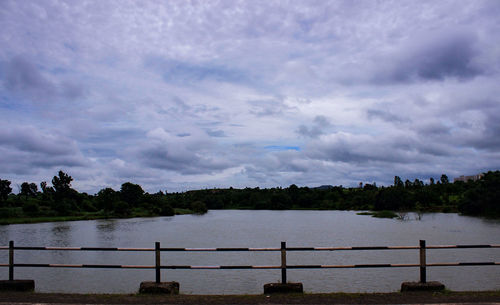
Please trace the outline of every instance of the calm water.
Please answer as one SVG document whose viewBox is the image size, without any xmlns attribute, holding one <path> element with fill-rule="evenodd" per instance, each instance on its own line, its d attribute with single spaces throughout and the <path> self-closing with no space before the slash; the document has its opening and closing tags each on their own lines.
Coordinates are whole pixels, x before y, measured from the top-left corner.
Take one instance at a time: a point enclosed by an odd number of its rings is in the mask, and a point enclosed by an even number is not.
<svg viewBox="0 0 500 305">
<path fill-rule="evenodd" d="M 14 240 L 17 246 L 154 247 L 154 241 L 160 241 L 162 247 L 279 247 L 282 240 L 290 247 L 311 246 L 364 246 L 417 245 L 420 239 L 426 239 L 427 245 L 448 244 L 500 244 L 500 222 L 450 214 L 424 214 L 419 221 L 416 214 L 407 214 L 407 220 L 381 219 L 358 215 L 350 211 L 226 211 L 211 211 L 203 216 L 188 215 L 152 218 L 65 222 L 0 226 L 0 245 L 8 245 L 8 240 Z M 154 280 L 155 270 L 32 268 L 15 268 L 15 277 L 19 279 L 35 279 L 37 292 L 136 293 L 141 281 Z M 402 281 L 418 281 L 419 268 L 392 268 L 388 269 L 332 269 L 288 270 L 288 281 L 302 282 L 306 292 L 387 292 L 399 290 Z M 162 270 L 162 281 L 174 280 L 180 282 L 181 294 L 261 294 L 265 283 L 281 281 L 280 270 Z M 104 252 L 42 251 L 38 252 L 16 251 L 16 263 L 105 264 L 140 265 L 154 265 L 153 252 Z M 288 252 L 287 264 L 356 264 L 379 263 L 418 263 L 418 250 L 389 251 Z M 188 252 L 162 252 L 162 265 L 280 265 L 280 252 Z M 442 281 L 451 290 L 487 290 L 500 289 L 500 266 L 481 266 L 477 267 L 428 267 L 426 279 Z M 457 249 L 451 250 L 428 250 L 427 262 L 500 261 L 500 249 Z M 1 250 L 0 263 L 8 263 L 7 251 Z M 2 266 L 3 279 L 8 279 L 8 268 Z"/>
</svg>

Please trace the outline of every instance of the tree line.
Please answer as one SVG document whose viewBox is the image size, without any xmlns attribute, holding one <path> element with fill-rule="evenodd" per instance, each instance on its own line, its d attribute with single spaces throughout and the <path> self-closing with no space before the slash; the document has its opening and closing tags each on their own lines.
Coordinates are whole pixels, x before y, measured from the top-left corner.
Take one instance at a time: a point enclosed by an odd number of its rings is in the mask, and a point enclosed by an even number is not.
<svg viewBox="0 0 500 305">
<path fill-rule="evenodd" d="M 93 195 L 78 192 L 71 187 L 72 177 L 60 170 L 58 174 L 52 178 L 52 186 L 48 185 L 46 181 L 41 182 L 39 191 L 37 184 L 26 182 L 21 183 L 19 194 L 13 194 L 10 181 L 0 179 L 0 218 L 31 217 L 46 217 L 87 215 L 91 218 L 106 217 L 161 216 L 171 216 L 176 213 L 170 200 L 163 192 L 152 194 L 145 192 L 140 185 L 129 182 L 123 183 L 119 191 L 115 191 L 111 188 L 105 188 Z M 207 209 L 197 203 L 193 203 L 187 212 L 194 213 L 204 213 Z"/>
<path fill-rule="evenodd" d="M 161 191 L 151 194 L 144 191 L 140 185 L 129 182 L 123 183 L 119 191 L 107 187 L 92 195 L 80 193 L 71 187 L 72 177 L 61 171 L 53 178 L 51 187 L 45 181 L 40 183 L 40 190 L 35 183 L 23 182 L 18 194 L 13 194 L 10 181 L 0 179 L 0 218 L 88 215 L 98 217 L 172 216 L 176 213 L 204 213 L 209 209 L 270 209 L 274 210 L 299 209 L 402 211 L 457 212 L 468 215 L 500 217 L 500 171 L 488 172 L 479 181 L 458 181 L 451 183 L 446 175 L 442 175 L 439 180 L 430 179 L 428 184 L 418 179 L 403 181 L 399 176 L 395 176 L 393 186 L 379 187 L 375 184 L 361 184 L 357 187 L 325 186 L 316 188 L 300 187 L 293 184 L 286 188 L 279 187 L 275 188 L 209 189 L 170 193 Z"/>
</svg>

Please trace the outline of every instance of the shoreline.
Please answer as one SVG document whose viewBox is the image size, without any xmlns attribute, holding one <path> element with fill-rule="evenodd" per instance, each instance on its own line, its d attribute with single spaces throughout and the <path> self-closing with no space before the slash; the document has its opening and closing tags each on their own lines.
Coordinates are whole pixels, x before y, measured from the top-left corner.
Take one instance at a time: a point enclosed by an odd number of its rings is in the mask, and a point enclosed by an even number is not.
<svg viewBox="0 0 500 305">
<path fill-rule="evenodd" d="M 61 216 L 24 217 L 14 218 L 0 218 L 0 225 L 24 224 L 55 222 L 76 221 L 107 219 L 124 219 L 141 218 L 164 217 L 160 215 L 150 215 L 140 214 L 127 216 L 107 215 L 96 215 L 89 214 L 85 215 Z M 500 218 L 482 216 L 478 215 L 466 215 L 462 214 L 457 211 L 428 210 L 420 211 L 414 211 L 410 210 L 406 211 L 391 211 L 385 210 L 381 211 L 365 210 L 343 210 L 321 209 L 309 209 L 299 208 L 297 209 L 278 210 L 281 211 L 353 211 L 360 212 L 356 215 L 365 216 L 370 216 L 380 218 L 397 218 L 397 213 L 420 213 L 424 214 L 431 213 L 455 213 L 462 216 L 466 216 L 490 219 L 500 219 Z M 189 210 L 183 209 L 175 209 L 175 215 L 169 216 L 172 217 L 179 215 L 197 214 Z M 240 210 L 247 211 L 245 210 L 253 211 L 258 209 L 239 208 L 241 209 L 216 209 L 211 211 L 226 210 Z M 267 211 L 278 211 L 276 210 L 264 210 Z"/>
<path fill-rule="evenodd" d="M 153 215 L 139 214 L 121 217 L 116 215 L 96 215 L 89 214 L 85 215 L 56 216 L 29 217 L 7 218 L 0 218 L 0 225 L 27 224 L 41 223 L 54 222 L 77 221 L 93 220 L 108 219 L 124 219 L 141 218 L 164 217 L 160 215 Z M 175 209 L 176 214 L 168 217 L 172 217 L 177 215 L 181 215 L 194 214 L 192 211 L 184 209 Z"/>
</svg>

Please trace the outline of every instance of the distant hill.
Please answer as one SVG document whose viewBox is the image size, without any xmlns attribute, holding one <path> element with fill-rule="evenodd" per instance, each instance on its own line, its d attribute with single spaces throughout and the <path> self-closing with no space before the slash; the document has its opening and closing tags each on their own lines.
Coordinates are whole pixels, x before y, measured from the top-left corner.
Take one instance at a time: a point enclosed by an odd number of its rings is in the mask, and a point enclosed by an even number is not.
<svg viewBox="0 0 500 305">
<path fill-rule="evenodd" d="M 334 186 L 330 185 L 322 185 L 318 187 L 313 187 L 313 189 L 324 190 L 328 190 L 334 188 Z"/>
</svg>

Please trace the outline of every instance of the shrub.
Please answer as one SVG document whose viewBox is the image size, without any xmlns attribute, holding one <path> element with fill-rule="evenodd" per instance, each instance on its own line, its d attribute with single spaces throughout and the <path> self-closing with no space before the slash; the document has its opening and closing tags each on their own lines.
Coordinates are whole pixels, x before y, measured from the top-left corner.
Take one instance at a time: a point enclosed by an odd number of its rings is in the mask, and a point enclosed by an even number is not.
<svg viewBox="0 0 500 305">
<path fill-rule="evenodd" d="M 23 212 L 27 215 L 30 216 L 36 216 L 39 214 L 40 210 L 38 203 L 33 200 L 29 200 L 27 201 L 26 201 L 22 208 Z"/>
<path fill-rule="evenodd" d="M 208 211 L 207 207 L 205 203 L 201 201 L 195 201 L 191 203 L 190 207 L 192 211 L 196 214 L 203 214 L 207 212 Z"/>
<path fill-rule="evenodd" d="M 173 216 L 175 215 L 175 211 L 174 210 L 171 206 L 170 204 L 164 203 L 163 205 L 162 203 L 160 214 L 162 216 Z"/>
<path fill-rule="evenodd" d="M 21 212 L 19 208 L 5 207 L 1 207 L 0 210 L 0 218 L 12 218 L 19 217 L 21 214 Z"/>
<path fill-rule="evenodd" d="M 398 217 L 398 215 L 392 211 L 387 210 L 384 210 L 376 212 L 373 215 L 373 217 L 382 218 L 393 218 Z"/>
</svg>

